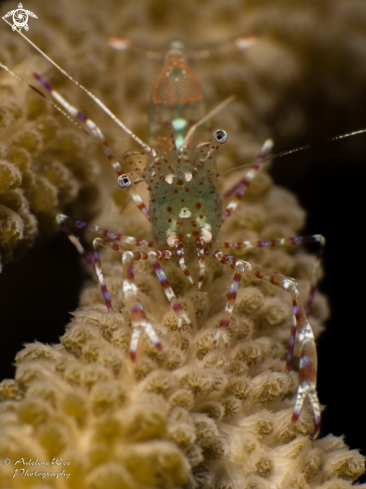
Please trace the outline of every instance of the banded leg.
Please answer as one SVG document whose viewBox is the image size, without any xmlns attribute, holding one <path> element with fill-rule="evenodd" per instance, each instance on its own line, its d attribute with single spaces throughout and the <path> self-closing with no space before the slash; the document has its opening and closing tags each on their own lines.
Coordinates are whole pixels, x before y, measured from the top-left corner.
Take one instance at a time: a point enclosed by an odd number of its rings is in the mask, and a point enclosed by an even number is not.
<svg viewBox="0 0 366 489">
<path fill-rule="evenodd" d="M 122 253 L 123 277 L 123 290 L 127 309 L 128 309 L 133 329 L 130 346 L 130 358 L 135 363 L 138 342 L 142 332 L 146 333 L 158 350 L 162 350 L 162 345 L 151 324 L 147 318 L 142 304 L 138 297 L 138 289 L 135 283 L 132 266 L 132 262 L 141 259 L 146 260 L 148 256 L 147 252 L 127 251 L 123 250 L 119 245 L 111 243 L 100 238 L 96 238 L 93 242 L 94 249 L 95 265 L 96 272 L 101 286 L 102 291 L 108 310 L 113 310 L 110 297 L 105 282 L 100 259 L 99 246 L 106 247 Z"/>
<path fill-rule="evenodd" d="M 325 238 L 321 235 L 312 235 L 310 236 L 305 236 L 275 239 L 264 241 L 258 241 L 253 243 L 248 241 L 233 243 L 223 242 L 222 246 L 227 249 L 242 249 L 247 250 L 264 247 L 278 247 L 292 245 L 296 245 L 316 243 L 319 247 L 312 269 L 310 286 L 306 302 L 304 309 L 307 316 L 313 303 L 317 280 L 322 257 L 323 257 L 325 245 Z M 289 372 L 290 370 L 295 342 L 297 328 L 295 324 L 292 325 L 286 363 L 286 371 Z"/>
<path fill-rule="evenodd" d="M 151 324 L 147 318 L 141 302 L 138 298 L 138 290 L 134 280 L 134 276 L 132 266 L 132 262 L 141 258 L 145 259 L 149 256 L 145 253 L 141 253 L 128 251 L 123 253 L 122 257 L 123 271 L 123 290 L 133 329 L 130 348 L 130 356 L 132 361 L 135 362 L 138 342 L 140 336 L 142 332 L 145 332 L 154 344 L 158 350 L 162 351 L 162 345 Z"/>
<path fill-rule="evenodd" d="M 196 249 L 198 258 L 199 268 L 199 275 L 197 287 L 199 289 L 201 288 L 203 283 L 205 272 L 204 251 L 205 253 L 205 244 L 204 239 L 200 238 L 196 240 Z"/>
<path fill-rule="evenodd" d="M 69 217 L 60 214 L 56 216 L 57 223 L 60 225 L 61 230 L 65 233 L 72 244 L 74 245 L 84 261 L 91 267 L 94 269 L 94 262 L 93 258 L 89 256 L 80 242 L 79 238 L 76 237 L 69 229 L 65 222 Z"/>
<path fill-rule="evenodd" d="M 263 162 L 267 160 L 270 152 L 273 146 L 273 142 L 271 139 L 267 139 L 263 145 L 260 152 L 256 158 L 254 164 L 243 178 L 223 195 L 224 198 L 231 196 L 235 192 L 234 198 L 229 203 L 226 207 L 223 213 L 222 220 L 223 222 L 236 210 L 239 203 L 256 174 L 261 167 Z"/>
<path fill-rule="evenodd" d="M 94 268 L 94 260 L 88 255 L 77 237 L 70 231 L 69 226 L 71 226 L 80 229 L 84 229 L 98 234 L 113 241 L 119 241 L 128 246 L 139 246 L 154 247 L 154 242 L 143 240 L 128 236 L 124 236 L 118 233 L 107 230 L 95 225 L 92 225 L 84 221 L 71 218 L 63 214 L 59 214 L 55 217 L 58 223 L 69 239 L 76 248 L 86 263 Z"/>
<path fill-rule="evenodd" d="M 236 273 L 231 284 L 225 309 L 223 317 L 222 317 L 214 339 L 214 345 L 216 345 L 221 336 L 224 340 L 225 348 L 227 348 L 228 344 L 228 340 L 225 332 L 228 327 L 230 323 L 230 320 L 233 310 L 241 277 L 241 273 Z"/>
<path fill-rule="evenodd" d="M 301 302 L 296 282 L 294 280 L 279 274 L 271 272 L 242 260 L 237 259 L 229 255 L 225 255 L 221 252 L 213 249 L 212 256 L 224 264 L 228 265 L 237 270 L 230 291 L 227 306 L 225 310 L 229 318 L 219 326 L 224 330 L 229 326 L 229 319 L 231 315 L 236 297 L 236 293 L 242 273 L 247 273 L 260 279 L 265 280 L 280 288 L 290 293 L 292 298 L 293 312 L 293 323 L 297 329 L 301 346 L 300 353 L 299 384 L 295 404 L 293 411 L 292 422 L 294 423 L 298 420 L 305 398 L 308 397 L 312 406 L 314 416 L 315 430 L 314 439 L 318 436 L 320 429 L 320 407 L 316 389 L 317 359 L 315 342 L 313 333 L 303 306 Z M 217 341 L 223 333 L 219 327 L 215 339 Z"/>
<path fill-rule="evenodd" d="M 176 253 L 179 258 L 179 265 L 184 274 L 191 283 L 193 284 L 193 280 L 187 267 L 185 263 L 184 252 L 184 246 L 183 242 L 179 240 L 175 240 L 175 241 L 174 245 L 176 249 Z"/>
<path fill-rule="evenodd" d="M 141 302 L 138 298 L 138 289 L 135 283 L 132 265 L 133 261 L 150 259 L 153 263 L 153 267 L 163 288 L 165 294 L 178 318 L 178 329 L 181 329 L 182 322 L 184 319 L 191 328 L 192 324 L 181 305 L 178 301 L 158 261 L 164 259 L 169 259 L 175 255 L 169 250 L 143 252 L 145 251 L 126 251 L 119 245 L 100 238 L 96 238 L 93 243 L 94 249 L 95 267 L 102 291 L 108 310 L 113 310 L 110 297 L 105 282 L 100 259 L 99 246 L 107 247 L 122 254 L 123 274 L 123 290 L 133 329 L 130 350 L 131 361 L 135 361 L 138 341 L 142 332 L 145 332 L 158 349 L 162 351 L 162 346 L 152 326 L 147 318 Z"/>
<path fill-rule="evenodd" d="M 180 333 L 183 319 L 192 329 L 193 326 L 191 322 L 185 312 L 182 306 L 178 301 L 171 287 L 165 274 L 158 261 L 153 261 L 153 267 L 162 286 L 165 294 L 178 318 L 178 330 Z M 169 255 L 164 257 L 168 259 L 173 255 L 171 251 L 167 250 L 167 251 L 154 252 L 157 253 L 163 253 Z M 156 258 L 161 259 L 159 254 Z M 153 258 L 152 252 L 150 257 Z"/>
<path fill-rule="evenodd" d="M 88 128 L 85 132 L 89 135 L 89 129 L 93 138 L 101 147 L 106 156 L 115 170 L 118 176 L 122 176 L 124 172 L 120 163 L 116 158 L 112 149 L 98 126 L 94 122 L 79 111 L 65 99 L 55 90 L 38 74 L 34 72 L 33 75 L 51 95 L 70 115 Z M 144 215 L 150 220 L 149 212 L 136 190 L 130 187 L 129 191 L 133 200 Z"/>
<path fill-rule="evenodd" d="M 257 34 L 245 34 L 241 35 L 231 36 L 224 40 L 210 42 L 200 45 L 194 49 L 190 48 L 189 51 L 189 58 L 198 59 L 205 58 L 205 59 L 217 50 L 230 43 L 237 47 L 240 51 L 249 47 L 258 39 Z M 163 54 L 160 46 L 152 46 L 151 43 L 146 43 L 123 37 L 113 36 L 108 41 L 110 46 L 117 50 L 124 50 L 131 49 L 143 52 L 147 55 L 149 59 L 159 60 L 163 59 Z M 170 48 L 174 47 L 177 43 L 172 41 Z M 179 42 L 177 46 L 181 46 Z"/>
</svg>

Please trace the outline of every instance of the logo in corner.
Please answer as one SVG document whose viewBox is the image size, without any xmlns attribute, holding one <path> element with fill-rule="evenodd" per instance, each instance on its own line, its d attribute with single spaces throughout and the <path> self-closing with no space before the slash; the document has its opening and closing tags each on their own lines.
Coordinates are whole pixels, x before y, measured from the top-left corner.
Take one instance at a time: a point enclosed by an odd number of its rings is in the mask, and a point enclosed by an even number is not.
<svg viewBox="0 0 366 489">
<path fill-rule="evenodd" d="M 5 14 L 3 18 L 6 18 L 11 16 L 13 17 L 13 21 L 12 30 L 14 31 L 18 28 L 20 32 L 23 27 L 27 32 L 29 30 L 28 21 L 28 16 L 38 19 L 38 18 L 33 12 L 23 9 L 23 5 L 19 2 L 18 9 L 14 10 L 11 11 L 6 14 Z"/>
</svg>

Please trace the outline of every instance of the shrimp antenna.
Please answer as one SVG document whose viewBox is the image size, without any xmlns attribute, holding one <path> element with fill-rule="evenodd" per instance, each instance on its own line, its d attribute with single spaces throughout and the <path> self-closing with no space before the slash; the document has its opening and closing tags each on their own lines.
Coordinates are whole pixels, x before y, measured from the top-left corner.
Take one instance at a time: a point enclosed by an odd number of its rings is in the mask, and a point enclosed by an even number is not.
<svg viewBox="0 0 366 489">
<path fill-rule="evenodd" d="M 82 125 L 69 114 L 58 105 L 45 96 L 41 91 L 14 72 L 0 62 L 0 68 L 4 70 L 12 76 L 22 83 L 27 86 L 39 95 L 50 105 L 65 117 L 69 120 L 77 127 L 91 138 L 103 151 L 109 160 L 114 159 L 115 161 L 112 165 L 119 175 L 122 173 L 122 169 L 120 163 L 115 159 L 112 151 L 108 144 L 104 141 L 99 138 L 95 137 L 96 132 L 93 129 L 89 130 L 85 129 Z M 37 75 L 34 72 L 33 75 L 44 83 L 44 81 Z"/>
<path fill-rule="evenodd" d="M 99 146 L 103 149 L 103 145 L 95 138 L 91 132 L 86 130 L 72 117 L 68 114 L 59 106 L 47 98 L 42 92 L 32 85 L 26 81 L 21 77 L 0 62 L 0 68 L 4 70 L 19 81 L 30 88 L 43 98 L 49 104 L 78 127 L 81 130 L 85 133 Z"/>
<path fill-rule="evenodd" d="M 279 158 L 285 156 L 303 151 L 319 145 L 325 144 L 331 142 L 348 138 L 366 133 L 366 128 L 348 133 L 345 133 L 341 135 L 328 137 L 321 140 L 316 141 L 299 146 L 288 150 L 271 155 L 266 156 L 262 161 L 264 162 Z M 222 176 L 235 171 L 240 170 L 253 165 L 254 161 L 242 165 L 235 168 L 229 169 L 219 174 Z"/>
<path fill-rule="evenodd" d="M 190 141 L 193 136 L 194 133 L 197 128 L 215 115 L 222 110 L 230 103 L 235 99 L 235 95 L 232 95 L 229 97 L 212 110 L 196 123 L 192 125 L 187 134 L 180 148 L 179 152 L 181 153 L 185 150 L 186 150 Z"/>
<path fill-rule="evenodd" d="M 22 37 L 37 51 L 46 59 L 58 70 L 72 82 L 76 85 L 82 90 L 104 111 L 118 126 L 141 146 L 145 149 L 146 152 L 151 153 L 152 157 L 157 157 L 156 151 L 151 147 L 145 143 L 139 138 L 126 126 L 107 108 L 103 102 L 77 81 L 48 56 L 26 36 L 20 31 L 16 29 L 17 33 Z M 12 26 L 3 16 L 2 20 L 10 26 Z"/>
</svg>

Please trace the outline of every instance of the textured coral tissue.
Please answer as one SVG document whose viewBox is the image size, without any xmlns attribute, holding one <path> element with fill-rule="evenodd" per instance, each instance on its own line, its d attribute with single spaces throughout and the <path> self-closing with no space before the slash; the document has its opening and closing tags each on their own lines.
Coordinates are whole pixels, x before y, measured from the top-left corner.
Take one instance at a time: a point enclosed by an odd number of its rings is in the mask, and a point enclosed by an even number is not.
<svg viewBox="0 0 366 489">
<path fill-rule="evenodd" d="M 37 341 L 26 345 L 16 356 L 16 378 L 0 382 L 0 488 L 173 489 L 349 488 L 364 472 L 364 457 L 332 434 L 313 441 L 314 423 L 310 405 L 306 403 L 297 424 L 290 423 L 298 379 L 297 369 L 285 374 L 285 356 L 293 318 L 289 293 L 243 273 L 228 334 L 229 346 L 213 344 L 234 272 L 212 258 L 206 259 L 206 275 L 202 291 L 191 285 L 175 262 L 161 265 L 194 326 L 177 333 L 177 318 L 168 302 L 148 260 L 134 263 L 135 279 L 144 308 L 164 348 L 159 352 L 145 335 L 138 344 L 136 365 L 129 358 L 131 326 L 122 289 L 122 268 L 120 254 L 106 251 L 101 257 L 114 311 L 107 311 L 96 277 L 92 274 L 82 290 L 79 306 L 58 342 L 50 346 Z M 173 38 L 189 39 L 197 44 L 227 38 L 235 32 L 265 32 L 250 49 L 242 52 L 232 46 L 217 48 L 217 55 L 191 61 L 212 108 L 233 93 L 237 99 L 220 114 L 219 124 L 230 134 L 230 143 L 219 154 L 220 171 L 253 160 L 266 136 L 283 134 L 290 139 L 310 125 L 315 109 L 295 102 L 291 90 L 295 85 L 299 99 L 312 90 L 321 95 L 329 80 L 311 78 L 315 53 L 331 65 L 326 46 L 336 41 L 345 24 L 354 22 L 353 36 L 341 41 L 357 57 L 366 17 L 361 1 L 308 2 L 306 6 L 287 2 L 187 1 L 174 5 L 164 0 L 111 2 L 61 0 L 57 2 L 32 1 L 28 7 L 39 19 L 29 18 L 29 37 L 109 106 L 121 119 L 146 141 L 147 101 L 160 65 L 141 50 L 112 51 L 106 39 L 115 33 L 165 46 Z M 150 223 L 116 186 L 114 173 L 98 147 L 74 125 L 18 80 L 0 71 L 0 252 L 2 265 L 24 253 L 39 239 L 45 239 L 58 231 L 55 215 L 63 212 L 130 236 L 153 240 Z M 234 216 L 223 225 L 220 237 L 226 241 L 252 241 L 299 235 L 306 217 L 294 194 L 275 185 L 266 170 L 257 175 Z M 0 26 L 1 61 L 32 84 L 30 73 L 37 71 L 76 106 L 90 107 L 90 101 L 4 24 Z M 297 279 L 303 300 L 306 296 L 314 257 L 303 249 L 258 249 L 245 254 L 245 260 Z M 91 115 L 104 129 L 117 155 L 135 146 L 92 106 Z M 309 317 L 317 338 L 330 312 L 325 297 L 317 291 Z M 219 179 L 219 191 L 224 192 L 246 173 L 242 170 Z M 334 81 L 328 96 L 357 104 L 356 95 L 349 101 Z M 366 77 L 365 71 L 354 77 L 355 93 Z M 15 8 L 15 2 L 1 3 L 1 15 Z M 198 277 L 198 260 L 189 261 L 192 275 Z M 293 365 L 298 364 L 298 349 L 296 345 Z"/>
</svg>

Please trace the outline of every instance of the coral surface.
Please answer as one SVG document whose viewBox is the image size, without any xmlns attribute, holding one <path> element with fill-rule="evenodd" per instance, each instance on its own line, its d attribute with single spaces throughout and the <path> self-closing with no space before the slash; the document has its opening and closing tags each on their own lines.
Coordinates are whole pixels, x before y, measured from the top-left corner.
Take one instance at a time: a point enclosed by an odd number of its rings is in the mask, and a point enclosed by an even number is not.
<svg viewBox="0 0 366 489">
<path fill-rule="evenodd" d="M 297 385 L 297 373 L 284 374 L 284 360 L 291 323 L 291 304 L 287 293 L 244 275 L 230 327 L 230 342 L 227 350 L 221 343 L 214 349 L 213 340 L 233 273 L 214 261 L 207 260 L 207 275 L 202 292 L 191 287 L 174 262 L 162 265 L 195 327 L 178 334 L 176 316 L 172 313 L 149 263 L 137 263 L 134 270 L 143 303 L 164 347 L 159 353 L 147 338 L 139 345 L 136 367 L 128 357 L 131 328 L 122 293 L 120 254 L 106 251 L 101 257 L 115 312 L 108 312 L 95 279 L 83 289 L 80 305 L 59 344 L 50 346 L 39 343 L 28 344 L 17 356 L 16 378 L 0 383 L 0 457 L 11 460 L 11 465 L 0 464 L 0 487 L 121 488 L 151 489 L 156 488 L 348 488 L 364 471 L 364 458 L 332 435 L 312 442 L 313 420 L 307 405 L 296 425 L 291 425 L 291 413 Z M 163 42 L 176 36 L 201 41 L 227 37 L 233 32 L 265 30 L 269 37 L 260 38 L 250 51 L 236 52 L 230 44 L 213 57 L 197 61 L 194 66 L 212 106 L 234 92 L 238 101 L 220 115 L 220 123 L 228 130 L 233 144 L 222 152 L 221 168 L 229 168 L 254 157 L 259 148 L 258 142 L 269 133 L 291 135 L 304 129 L 316 108 L 303 106 L 310 91 L 336 98 L 343 107 L 360 102 L 356 91 L 344 92 L 342 82 L 311 76 L 318 58 L 331 65 L 330 46 L 336 43 L 346 62 L 348 55 L 361 56 L 358 39 L 364 20 L 361 2 L 315 2 L 299 7 L 283 2 L 250 2 L 244 7 L 241 2 L 184 2 L 175 10 L 163 1 L 131 3 L 108 2 L 101 13 L 98 2 L 64 2 L 57 4 L 34 2 L 33 11 L 40 17 L 31 24 L 32 39 L 96 94 L 145 140 L 148 93 L 160 66 L 133 51 L 118 53 L 108 50 L 104 39 L 114 33 Z M 1 73 L 2 120 L 0 181 L 1 253 L 4 261 L 33 241 L 38 229 L 47 234 L 55 231 L 54 216 L 67 205 L 79 218 L 95 212 L 106 195 L 113 173 L 90 141 L 21 83 Z M 238 212 L 221 230 L 226 241 L 253 240 L 297 235 L 306 217 L 293 195 L 275 186 L 265 171 L 257 176 Z M 36 69 L 74 104 L 85 107 L 85 98 L 15 37 L 15 33 L 1 29 L 1 60 L 22 76 Z M 304 299 L 307 292 L 313 257 L 300 250 L 260 250 L 245 255 L 246 260 L 297 278 Z M 124 195 L 119 192 L 96 221 L 104 227 L 143 239 L 152 238 L 150 226 L 129 202 L 121 215 L 119 206 Z M 309 318 L 317 336 L 328 313 L 326 299 L 317 293 Z M 62 458 L 66 466 L 13 465 L 16 460 L 49 461 Z M 16 467 L 33 472 L 65 473 L 71 476 L 12 476 Z M 116 150 L 127 150 L 125 138 L 117 141 L 108 125 L 106 131 Z M 351 66 L 355 86 L 364 82 L 366 73 Z M 339 40 L 339 30 L 352 21 L 353 36 Z M 220 181 L 221 191 L 239 178 L 238 173 Z M 105 119 L 87 106 L 91 116 L 104 128 Z M 192 275 L 197 276 L 196 260 L 191 260 Z M 280 14 L 286 4 L 286 19 Z"/>
<path fill-rule="evenodd" d="M 229 346 L 226 350 L 222 341 L 214 348 L 213 339 L 225 305 L 225 293 L 229 288 L 233 272 L 212 259 L 207 259 L 207 273 L 202 292 L 192 287 L 175 263 L 163 264 L 169 280 L 194 324 L 193 331 L 184 325 L 182 333 L 177 332 L 177 318 L 165 298 L 150 263 L 137 261 L 134 271 L 142 302 L 163 345 L 160 353 L 147 337 L 139 344 L 136 366 L 129 358 L 131 327 L 122 291 L 120 254 L 107 250 L 101 257 L 114 310 L 108 313 L 97 280 L 86 285 L 81 297 L 81 303 L 59 344 L 51 346 L 35 343 L 27 345 L 16 357 L 17 367 L 15 379 L 1 382 L 0 455 L 14 461 L 61 459 L 71 464 L 61 468 L 17 465 L 0 465 L 0 487 L 23 487 L 28 482 L 21 472 L 11 480 L 15 468 L 41 473 L 65 470 L 70 478 L 45 476 L 46 487 L 125 488 L 285 488 L 290 487 L 313 488 L 350 487 L 364 470 L 364 458 L 355 450 L 349 451 L 342 441 L 331 435 L 312 442 L 313 419 L 310 407 L 306 405 L 297 424 L 291 424 L 291 413 L 297 386 L 297 373 L 284 373 L 284 360 L 292 318 L 290 295 L 265 282 L 244 275 L 229 330 Z M 228 221 L 222 231 L 236 240 L 242 240 L 295 235 L 301 227 L 305 216 L 293 195 L 273 185 L 269 176 L 263 172 L 254 181 L 236 215 L 246 217 Z M 257 249 L 245 255 L 247 260 L 297 278 L 304 299 L 308 289 L 313 257 L 300 250 L 295 251 Z M 134 205 L 129 203 L 122 216 L 113 202 L 100 218 L 109 227 L 128 235 L 149 237 L 150 225 Z M 310 315 L 310 321 L 317 336 L 329 311 L 324 297 L 317 293 Z M 192 276 L 198 275 L 196 260 L 191 260 Z"/>
</svg>

